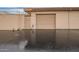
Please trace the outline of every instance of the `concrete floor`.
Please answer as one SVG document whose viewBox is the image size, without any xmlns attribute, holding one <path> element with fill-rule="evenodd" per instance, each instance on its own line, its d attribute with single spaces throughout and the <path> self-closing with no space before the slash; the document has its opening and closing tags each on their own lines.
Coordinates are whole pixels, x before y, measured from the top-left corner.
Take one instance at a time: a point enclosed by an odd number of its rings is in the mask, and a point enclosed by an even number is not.
<svg viewBox="0 0 79 59">
<path fill-rule="evenodd" d="M 50 29 L 46 30 L 42 29 L 44 30 L 29 30 L 15 31 L 0 31 L 0 52 L 77 52 L 78 51 L 79 53 L 79 30 L 48 30 Z"/>
</svg>

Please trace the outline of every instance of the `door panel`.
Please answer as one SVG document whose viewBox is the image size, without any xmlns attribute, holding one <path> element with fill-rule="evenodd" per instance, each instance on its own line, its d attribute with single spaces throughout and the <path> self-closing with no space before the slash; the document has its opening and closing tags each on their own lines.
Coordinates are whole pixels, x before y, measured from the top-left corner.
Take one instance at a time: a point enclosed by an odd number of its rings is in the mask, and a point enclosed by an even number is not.
<svg viewBox="0 0 79 59">
<path fill-rule="evenodd" d="M 55 15 L 51 14 L 41 15 L 43 14 L 38 14 L 37 16 L 36 25 L 36 29 L 55 29 Z"/>
</svg>

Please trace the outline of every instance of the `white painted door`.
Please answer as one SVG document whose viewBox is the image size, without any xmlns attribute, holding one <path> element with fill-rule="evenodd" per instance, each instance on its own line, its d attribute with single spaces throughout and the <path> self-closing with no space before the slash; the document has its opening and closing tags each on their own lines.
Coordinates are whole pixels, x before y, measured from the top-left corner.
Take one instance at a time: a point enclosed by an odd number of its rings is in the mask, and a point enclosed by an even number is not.
<svg viewBox="0 0 79 59">
<path fill-rule="evenodd" d="M 53 14 L 40 14 L 36 15 L 37 19 L 36 17 L 36 29 L 55 29 L 55 15 Z"/>
</svg>

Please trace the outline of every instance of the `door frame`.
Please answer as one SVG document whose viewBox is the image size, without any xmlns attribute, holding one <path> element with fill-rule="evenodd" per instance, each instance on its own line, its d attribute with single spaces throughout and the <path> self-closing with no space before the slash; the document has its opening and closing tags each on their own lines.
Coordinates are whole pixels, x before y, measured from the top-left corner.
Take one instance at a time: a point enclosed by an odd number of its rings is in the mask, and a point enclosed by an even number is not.
<svg viewBox="0 0 79 59">
<path fill-rule="evenodd" d="M 51 13 L 45 14 L 44 13 L 42 14 L 38 13 L 40 14 L 36 14 L 36 30 L 37 28 L 37 15 L 50 15 L 55 15 L 54 23 L 55 25 L 54 24 L 54 29 L 56 29 L 56 13 L 52 13 L 52 14 Z"/>
</svg>

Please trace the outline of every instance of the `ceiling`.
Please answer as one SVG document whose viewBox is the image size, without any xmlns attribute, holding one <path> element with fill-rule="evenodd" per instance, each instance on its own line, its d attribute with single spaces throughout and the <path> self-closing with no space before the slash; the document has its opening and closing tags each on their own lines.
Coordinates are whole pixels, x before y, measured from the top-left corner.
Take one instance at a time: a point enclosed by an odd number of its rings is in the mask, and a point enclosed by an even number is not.
<svg viewBox="0 0 79 59">
<path fill-rule="evenodd" d="M 30 9 L 32 9 L 31 12 L 38 12 L 51 11 L 79 11 L 79 7 L 56 7 L 52 8 L 54 7 L 50 8 L 24 8 L 24 11 L 28 12 Z"/>
</svg>

